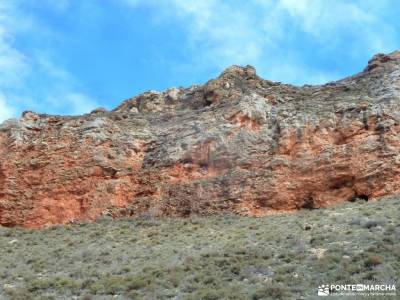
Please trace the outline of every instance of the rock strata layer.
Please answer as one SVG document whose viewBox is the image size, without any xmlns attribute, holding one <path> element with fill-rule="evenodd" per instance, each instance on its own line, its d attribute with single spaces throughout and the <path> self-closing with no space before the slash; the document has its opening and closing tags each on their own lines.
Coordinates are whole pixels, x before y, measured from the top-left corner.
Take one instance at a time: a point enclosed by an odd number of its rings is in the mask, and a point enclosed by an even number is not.
<svg viewBox="0 0 400 300">
<path fill-rule="evenodd" d="M 110 215 L 114 217 L 137 215 L 168 216 L 187 216 L 191 214 L 211 214 L 225 212 L 259 216 L 280 211 L 317 208 L 357 198 L 372 199 L 400 192 L 400 51 L 387 55 L 379 54 L 373 57 L 362 72 L 354 76 L 323 85 L 298 87 L 260 79 L 253 67 L 230 66 L 218 77 L 201 86 L 186 88 L 173 88 L 163 92 L 150 91 L 125 101 L 113 111 L 99 109 L 82 116 L 55 116 L 25 112 L 20 119 L 10 119 L 0 125 L 0 224 L 4 226 L 21 226 L 33 228 L 54 224 L 62 224 L 83 220 L 93 220 L 102 215 Z"/>
</svg>

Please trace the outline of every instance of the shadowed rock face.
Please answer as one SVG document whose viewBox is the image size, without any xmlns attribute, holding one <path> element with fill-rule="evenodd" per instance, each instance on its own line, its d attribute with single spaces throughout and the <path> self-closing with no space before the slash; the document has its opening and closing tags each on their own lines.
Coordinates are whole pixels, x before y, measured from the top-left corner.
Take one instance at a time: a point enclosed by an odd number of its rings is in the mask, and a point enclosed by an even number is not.
<svg viewBox="0 0 400 300">
<path fill-rule="evenodd" d="M 148 214 L 176 216 L 230 212 L 259 216 L 274 212 L 319 207 L 350 200 L 356 196 L 371 199 L 400 192 L 400 51 L 387 55 L 377 54 L 368 64 L 364 71 L 354 76 L 324 85 L 299 87 L 263 80 L 257 76 L 254 68 L 233 66 L 224 71 L 219 77 L 201 86 L 168 90 L 162 93 L 151 91 L 125 101 L 111 112 L 99 109 L 87 115 L 72 117 L 41 115 L 26 111 L 20 120 L 12 119 L 4 122 L 0 127 L 0 224 L 7 226 L 21 225 L 34 228 L 49 224 L 59 224 L 82 220 L 92 220 L 103 214 L 115 216 Z"/>
</svg>

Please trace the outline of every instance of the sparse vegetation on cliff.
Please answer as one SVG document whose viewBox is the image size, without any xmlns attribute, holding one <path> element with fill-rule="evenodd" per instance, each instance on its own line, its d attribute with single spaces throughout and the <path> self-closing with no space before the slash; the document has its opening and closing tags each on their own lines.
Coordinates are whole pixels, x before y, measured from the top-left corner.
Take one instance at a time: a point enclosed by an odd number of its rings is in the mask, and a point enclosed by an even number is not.
<svg viewBox="0 0 400 300">
<path fill-rule="evenodd" d="M 376 202 L 357 201 L 319 210 L 302 210 L 297 213 L 256 218 L 229 215 L 209 217 L 195 217 L 183 219 L 165 219 L 139 218 L 114 221 L 105 219 L 91 224 L 86 223 L 35 230 L 0 227 L 0 299 L 212 299 L 311 299 L 316 296 L 317 288 L 320 284 L 343 284 L 372 282 L 393 283 L 400 277 L 400 197 Z"/>
</svg>

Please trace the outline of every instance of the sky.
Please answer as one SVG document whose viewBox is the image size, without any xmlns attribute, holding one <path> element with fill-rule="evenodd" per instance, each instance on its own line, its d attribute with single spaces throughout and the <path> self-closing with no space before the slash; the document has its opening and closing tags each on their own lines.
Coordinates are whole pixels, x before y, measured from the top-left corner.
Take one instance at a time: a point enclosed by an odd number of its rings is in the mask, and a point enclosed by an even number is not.
<svg viewBox="0 0 400 300">
<path fill-rule="evenodd" d="M 388 53 L 400 48 L 400 5 L 394 0 L 193 0 L 0 0 L 0 122 L 8 118 L 19 117 L 23 111 L 29 110 L 42 113 L 69 115 L 87 113 L 98 106 L 112 110 L 123 100 L 148 90 L 158 90 L 203 83 L 218 76 L 229 65 L 253 65 L 260 76 L 266 79 L 299 85 L 306 84 L 319 84 L 349 76 L 362 70 L 375 53 Z"/>
</svg>

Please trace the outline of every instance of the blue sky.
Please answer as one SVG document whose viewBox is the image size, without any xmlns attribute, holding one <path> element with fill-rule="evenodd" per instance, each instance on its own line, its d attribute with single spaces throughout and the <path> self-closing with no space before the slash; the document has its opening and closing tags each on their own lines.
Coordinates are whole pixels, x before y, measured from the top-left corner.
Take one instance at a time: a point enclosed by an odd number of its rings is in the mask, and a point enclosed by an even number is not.
<svg viewBox="0 0 400 300">
<path fill-rule="evenodd" d="M 400 48 L 400 6 L 397 0 L 283 0 L 279 1 L 267 0 L 105 0 L 0 0 L 0 121 L 12 117 L 18 117 L 24 109 L 44 113 L 67 114 L 81 114 L 98 107 L 113 108 L 125 99 L 147 90 L 163 90 L 167 88 L 200 84 L 216 76 L 226 67 L 233 64 L 254 65 L 261 76 L 267 79 L 296 84 L 316 84 L 338 79 L 360 71 L 372 55 L 378 52 L 390 52 Z"/>
</svg>

